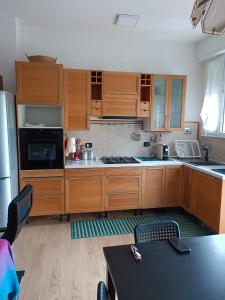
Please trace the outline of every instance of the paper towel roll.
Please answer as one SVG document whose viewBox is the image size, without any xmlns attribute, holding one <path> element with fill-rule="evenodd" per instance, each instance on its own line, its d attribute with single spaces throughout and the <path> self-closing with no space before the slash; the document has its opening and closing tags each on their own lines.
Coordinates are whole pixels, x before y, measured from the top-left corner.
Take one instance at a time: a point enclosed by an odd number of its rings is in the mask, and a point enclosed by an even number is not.
<svg viewBox="0 0 225 300">
<path fill-rule="evenodd" d="M 67 156 L 71 153 L 77 152 L 76 151 L 76 141 L 75 137 L 70 137 L 68 138 L 67 139 L 67 140 L 65 152 L 66 156 Z"/>
</svg>

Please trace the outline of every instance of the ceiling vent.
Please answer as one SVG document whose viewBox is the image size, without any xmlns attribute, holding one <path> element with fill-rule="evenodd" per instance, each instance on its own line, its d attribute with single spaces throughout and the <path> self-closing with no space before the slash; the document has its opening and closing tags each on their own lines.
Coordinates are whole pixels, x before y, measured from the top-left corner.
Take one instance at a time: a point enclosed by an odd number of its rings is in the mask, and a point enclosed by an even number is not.
<svg viewBox="0 0 225 300">
<path fill-rule="evenodd" d="M 132 28 L 136 27 L 137 24 L 140 18 L 140 16 L 138 15 L 121 14 L 120 14 L 117 14 L 115 20 L 114 24 L 119 26 L 128 27 L 132 27 Z"/>
</svg>

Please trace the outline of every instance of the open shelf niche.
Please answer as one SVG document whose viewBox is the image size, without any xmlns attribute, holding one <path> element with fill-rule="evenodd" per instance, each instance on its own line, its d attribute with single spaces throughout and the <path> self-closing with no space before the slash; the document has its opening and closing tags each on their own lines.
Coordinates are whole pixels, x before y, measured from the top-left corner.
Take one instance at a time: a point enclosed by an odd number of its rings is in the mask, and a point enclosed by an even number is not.
<svg viewBox="0 0 225 300">
<path fill-rule="evenodd" d="M 94 116 L 101 116 L 102 114 L 102 101 L 103 87 L 102 89 L 103 80 L 102 71 L 91 71 L 91 111 L 91 115 Z"/>
<path fill-rule="evenodd" d="M 150 111 L 151 93 L 151 74 L 141 74 L 140 83 L 140 117 L 150 117 Z"/>
</svg>

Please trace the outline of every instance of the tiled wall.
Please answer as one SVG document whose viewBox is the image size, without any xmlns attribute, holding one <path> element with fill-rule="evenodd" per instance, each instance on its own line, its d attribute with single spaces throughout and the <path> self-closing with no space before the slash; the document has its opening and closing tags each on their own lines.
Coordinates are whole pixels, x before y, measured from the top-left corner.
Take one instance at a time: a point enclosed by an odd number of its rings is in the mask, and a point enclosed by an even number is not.
<svg viewBox="0 0 225 300">
<path fill-rule="evenodd" d="M 104 155 L 107 156 L 148 156 L 153 154 L 153 147 L 154 143 L 152 141 L 150 148 L 143 147 L 143 143 L 146 141 L 151 141 L 155 138 L 155 133 L 151 132 L 146 132 L 141 129 L 140 125 L 136 124 L 92 124 L 89 131 L 75 131 L 77 132 L 68 131 L 66 132 L 67 136 L 73 136 L 77 138 L 81 138 L 84 143 L 89 142 L 93 142 L 93 147 L 94 155 L 100 157 Z M 185 127 L 188 127 L 192 129 L 192 134 L 185 134 L 181 132 L 162 133 L 160 142 L 168 144 L 170 148 L 170 155 L 175 155 L 173 142 L 177 139 L 183 139 L 188 140 L 193 139 L 197 139 L 198 127 L 198 123 L 192 123 L 185 123 Z M 131 138 L 132 132 L 138 132 L 142 135 L 140 141 L 136 141 Z"/>
</svg>

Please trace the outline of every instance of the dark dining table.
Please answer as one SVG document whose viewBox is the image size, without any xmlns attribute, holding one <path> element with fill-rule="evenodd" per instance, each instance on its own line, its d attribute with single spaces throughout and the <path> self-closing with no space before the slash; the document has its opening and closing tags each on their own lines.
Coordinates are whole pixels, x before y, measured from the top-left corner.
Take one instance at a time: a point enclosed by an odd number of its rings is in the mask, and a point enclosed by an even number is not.
<svg viewBox="0 0 225 300">
<path fill-rule="evenodd" d="M 107 266 L 107 284 L 110 297 L 115 300 L 115 293 L 119 300 L 218 300 L 225 300 L 225 235 L 212 235 L 207 236 L 188 238 L 183 240 L 186 245 L 191 248 L 191 252 L 187 254 L 180 254 L 166 241 L 157 241 L 146 243 L 136 245 L 142 256 L 142 262 L 137 262 L 132 256 L 129 245 L 116 246 L 103 248 Z"/>
</svg>

